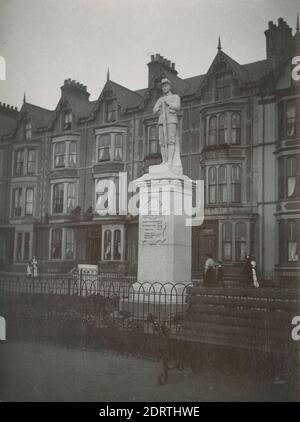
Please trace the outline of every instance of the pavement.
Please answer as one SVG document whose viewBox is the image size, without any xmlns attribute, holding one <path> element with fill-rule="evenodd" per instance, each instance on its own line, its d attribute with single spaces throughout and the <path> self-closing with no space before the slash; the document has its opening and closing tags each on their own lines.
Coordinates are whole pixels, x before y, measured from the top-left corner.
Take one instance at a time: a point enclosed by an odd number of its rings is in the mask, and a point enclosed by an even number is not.
<svg viewBox="0 0 300 422">
<path fill-rule="evenodd" d="M 262 379 L 258 374 L 246 375 L 223 368 L 208 367 L 201 370 L 200 374 L 194 374 L 189 368 L 182 371 L 170 371 L 168 385 L 162 386 L 158 385 L 157 379 L 162 370 L 160 362 L 125 357 L 115 353 L 94 350 L 74 349 L 55 345 L 21 341 L 7 341 L 0 343 L 0 401 L 5 402 L 21 401 L 26 402 L 48 401 L 52 402 L 77 401 L 109 402 L 120 401 L 130 402 L 134 401 L 153 402 L 173 402 L 234 401 L 297 401 L 297 393 L 293 391 L 285 384 L 275 383 Z"/>
</svg>

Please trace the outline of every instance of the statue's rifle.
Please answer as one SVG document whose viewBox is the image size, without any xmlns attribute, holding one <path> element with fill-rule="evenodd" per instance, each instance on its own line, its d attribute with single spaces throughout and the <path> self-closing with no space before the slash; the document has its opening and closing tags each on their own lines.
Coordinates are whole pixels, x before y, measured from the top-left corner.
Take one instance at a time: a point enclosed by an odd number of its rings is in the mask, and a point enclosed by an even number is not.
<svg viewBox="0 0 300 422">
<path fill-rule="evenodd" d="M 167 114 L 166 105 L 165 101 L 162 101 L 162 110 L 163 130 L 164 138 L 165 156 L 166 160 L 167 158 L 168 151 L 167 147 L 168 133 L 168 119 Z"/>
</svg>

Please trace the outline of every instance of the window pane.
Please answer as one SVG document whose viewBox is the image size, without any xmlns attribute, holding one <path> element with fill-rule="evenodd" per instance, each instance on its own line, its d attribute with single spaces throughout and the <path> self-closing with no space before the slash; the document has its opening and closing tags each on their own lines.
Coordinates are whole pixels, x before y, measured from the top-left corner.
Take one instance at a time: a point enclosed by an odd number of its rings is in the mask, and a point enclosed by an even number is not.
<svg viewBox="0 0 300 422">
<path fill-rule="evenodd" d="M 66 146 L 64 142 L 60 142 L 55 144 L 55 159 L 54 157 L 55 162 L 55 166 L 56 168 L 65 167 L 65 156 Z"/>
<path fill-rule="evenodd" d="M 111 140 L 111 136 L 110 134 L 106 134 L 104 135 L 100 135 L 98 138 L 98 161 L 109 161 L 110 159 L 110 152 Z"/>
<path fill-rule="evenodd" d="M 104 235 L 104 260 L 111 260 L 111 230 L 105 230 Z"/>
<path fill-rule="evenodd" d="M 216 145 L 217 143 L 217 118 L 216 116 L 212 116 L 209 120 L 209 125 L 208 144 L 210 145 Z"/>
<path fill-rule="evenodd" d="M 298 163 L 296 158 L 295 157 L 291 157 L 287 159 L 287 193 L 288 197 L 290 197 L 294 195 L 296 191 L 297 179 L 297 165 Z"/>
<path fill-rule="evenodd" d="M 72 229 L 66 229 L 66 251 L 65 256 L 66 254 L 66 259 L 73 259 L 74 257 L 74 233 Z"/>
<path fill-rule="evenodd" d="M 70 142 L 69 147 L 69 166 L 72 167 L 76 167 L 77 159 L 77 146 L 76 142 Z"/>
<path fill-rule="evenodd" d="M 27 190 L 26 188 L 26 196 L 25 213 L 27 215 L 32 215 L 33 213 L 33 200 L 34 192 L 32 188 L 28 188 Z"/>
<path fill-rule="evenodd" d="M 29 259 L 30 240 L 30 233 L 25 233 L 24 236 L 24 255 L 23 259 L 24 261 L 28 261 Z"/>
<path fill-rule="evenodd" d="M 28 151 L 27 168 L 27 173 L 29 174 L 33 174 L 35 173 L 36 159 L 36 151 L 34 150 L 30 150 Z"/>
<path fill-rule="evenodd" d="M 15 154 L 15 175 L 23 175 L 24 171 L 24 151 L 22 150 L 17 150 Z"/>
<path fill-rule="evenodd" d="M 64 191 L 64 186 L 61 182 L 60 184 L 55 184 L 53 187 L 53 213 L 62 213 L 63 211 Z"/>
<path fill-rule="evenodd" d="M 22 213 L 22 188 L 18 188 L 13 190 L 13 202 L 12 213 L 13 217 L 20 217 Z"/>
<path fill-rule="evenodd" d="M 227 118 L 226 114 L 221 114 L 219 118 L 219 142 L 220 144 L 224 144 L 227 143 Z"/>
<path fill-rule="evenodd" d="M 217 185 L 217 171 L 216 167 L 210 167 L 209 170 L 208 175 L 209 193 L 209 203 L 211 204 L 215 204 L 216 202 L 216 195 L 217 189 L 216 191 Z"/>
<path fill-rule="evenodd" d="M 61 259 L 62 257 L 62 229 L 56 229 L 52 230 L 51 249 L 51 257 L 54 259 Z"/>
<path fill-rule="evenodd" d="M 114 233 L 114 260 L 120 260 L 121 258 L 121 231 L 119 230 L 115 230 Z"/>
<path fill-rule="evenodd" d="M 286 110 L 286 135 L 289 136 L 294 136 L 296 133 L 296 104 L 293 100 L 292 102 L 287 103 Z"/>
<path fill-rule="evenodd" d="M 121 161 L 123 158 L 123 136 L 120 134 L 116 134 L 115 137 L 115 144 L 114 159 L 118 161 Z"/>
<path fill-rule="evenodd" d="M 232 144 L 240 144 L 241 142 L 241 117 L 239 113 L 235 113 L 232 115 L 231 126 L 231 140 Z"/>
<path fill-rule="evenodd" d="M 70 212 L 76 207 L 76 184 L 74 183 L 68 183 L 67 186 L 67 211 Z"/>
<path fill-rule="evenodd" d="M 19 263 L 22 259 L 22 247 L 23 235 L 22 233 L 18 233 L 17 236 L 16 254 L 16 259 Z"/>
</svg>

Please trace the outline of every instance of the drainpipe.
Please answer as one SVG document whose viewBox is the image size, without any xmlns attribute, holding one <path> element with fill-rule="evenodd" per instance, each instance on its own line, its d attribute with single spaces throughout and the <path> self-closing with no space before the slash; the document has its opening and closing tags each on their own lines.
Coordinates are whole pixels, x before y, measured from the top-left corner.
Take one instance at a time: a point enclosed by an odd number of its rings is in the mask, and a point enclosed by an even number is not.
<svg viewBox="0 0 300 422">
<path fill-rule="evenodd" d="M 261 94 L 262 106 L 263 107 L 262 112 L 262 233 L 261 237 L 262 247 L 262 254 L 261 271 L 264 272 L 265 268 L 265 107 L 264 96 L 265 95 Z"/>
</svg>

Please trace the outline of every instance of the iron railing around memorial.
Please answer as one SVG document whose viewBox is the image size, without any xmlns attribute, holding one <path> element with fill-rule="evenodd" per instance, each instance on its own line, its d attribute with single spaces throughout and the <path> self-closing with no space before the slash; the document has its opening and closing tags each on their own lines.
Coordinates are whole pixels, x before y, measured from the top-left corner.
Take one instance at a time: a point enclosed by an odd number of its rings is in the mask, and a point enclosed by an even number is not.
<svg viewBox="0 0 300 422">
<path fill-rule="evenodd" d="M 174 284 L 150 283 L 138 283 L 134 277 L 114 277 L 114 275 L 104 274 L 99 275 L 88 272 L 82 271 L 67 275 L 55 274 L 44 275 L 36 278 L 28 278 L 20 275 L 0 274 L 0 314 L 6 318 L 8 337 L 50 341 L 75 345 L 76 344 L 100 347 L 121 352 L 142 355 L 158 356 L 159 341 L 157 327 L 162 322 L 176 330 L 180 326 L 181 318 L 187 307 L 186 292 L 189 285 L 181 283 Z"/>
</svg>

